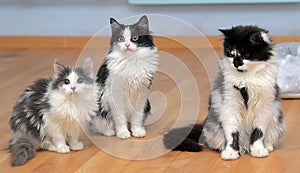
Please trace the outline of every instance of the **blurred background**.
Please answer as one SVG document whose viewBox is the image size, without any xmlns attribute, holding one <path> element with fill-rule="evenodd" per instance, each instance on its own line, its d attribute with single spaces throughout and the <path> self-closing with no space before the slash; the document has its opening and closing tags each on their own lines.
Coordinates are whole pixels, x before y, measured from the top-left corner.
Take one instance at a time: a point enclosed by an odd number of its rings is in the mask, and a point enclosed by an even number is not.
<svg viewBox="0 0 300 173">
<path fill-rule="evenodd" d="M 200 4 L 201 0 L 164 0 L 162 1 L 154 0 L 127 0 L 0 0 L 0 36 L 91 36 L 104 27 L 108 25 L 110 16 L 120 20 L 131 16 L 146 14 L 159 14 L 172 16 L 188 22 L 197 28 L 205 35 L 221 35 L 216 28 L 226 28 L 233 25 L 244 24 L 252 24 L 261 26 L 269 30 L 271 35 L 282 36 L 296 36 L 300 35 L 300 3 L 286 3 L 289 1 L 281 0 L 285 3 L 244 3 L 252 0 L 237 0 L 233 1 L 225 0 L 214 0 L 210 1 L 206 0 L 204 4 Z M 150 27 L 154 30 L 159 30 L 164 32 L 168 35 L 178 35 L 178 33 L 184 33 L 185 28 L 179 25 L 173 29 L 164 30 L 165 26 L 163 24 Z M 149 2 L 152 5 L 144 5 Z M 220 5 L 217 1 L 223 2 Z"/>
</svg>

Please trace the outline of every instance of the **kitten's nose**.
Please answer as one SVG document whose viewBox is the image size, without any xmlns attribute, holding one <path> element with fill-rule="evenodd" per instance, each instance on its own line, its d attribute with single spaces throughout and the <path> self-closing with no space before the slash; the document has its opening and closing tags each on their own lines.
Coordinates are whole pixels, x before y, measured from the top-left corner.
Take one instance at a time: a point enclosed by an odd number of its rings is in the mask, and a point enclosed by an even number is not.
<svg viewBox="0 0 300 173">
<path fill-rule="evenodd" d="M 236 68 L 238 68 L 238 67 L 243 65 L 244 64 L 242 58 L 236 57 L 235 59 L 234 57 L 233 63 Z"/>
<path fill-rule="evenodd" d="M 131 43 L 125 43 L 126 48 L 129 48 L 130 44 Z"/>
<path fill-rule="evenodd" d="M 77 87 L 71 87 L 71 88 L 73 91 L 74 92 L 76 88 Z"/>
</svg>

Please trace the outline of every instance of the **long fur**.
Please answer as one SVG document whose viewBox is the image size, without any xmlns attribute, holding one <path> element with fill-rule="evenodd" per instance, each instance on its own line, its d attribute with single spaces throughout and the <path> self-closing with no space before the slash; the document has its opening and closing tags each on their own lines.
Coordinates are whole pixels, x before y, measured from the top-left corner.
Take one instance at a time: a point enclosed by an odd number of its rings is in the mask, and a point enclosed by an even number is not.
<svg viewBox="0 0 300 173">
<path fill-rule="evenodd" d="M 153 43 L 148 26 L 148 20 L 146 16 L 143 16 L 136 24 L 130 25 L 119 24 L 116 20 L 111 19 L 112 34 L 111 41 L 111 47 L 110 51 L 106 57 L 105 61 L 98 71 L 97 80 L 100 86 L 100 90 L 99 111 L 96 117 L 94 117 L 90 124 L 91 133 L 102 134 L 107 136 L 111 136 L 115 135 L 119 138 L 129 138 L 131 135 L 137 137 L 144 137 L 146 133 L 144 126 L 144 122 L 147 116 L 150 112 L 151 107 L 148 98 L 149 92 L 152 82 L 153 76 L 157 70 L 158 60 L 157 50 Z M 133 40 L 134 37 L 138 37 L 137 41 Z M 130 45 L 127 51 L 126 44 Z"/>
<path fill-rule="evenodd" d="M 220 30 L 224 35 L 224 56 L 221 60 L 221 67 L 209 100 L 209 113 L 204 123 L 201 138 L 204 138 L 204 142 L 207 147 L 216 150 L 221 151 L 221 157 L 225 160 L 237 159 L 242 154 L 249 153 L 254 157 L 265 157 L 273 150 L 277 143 L 279 138 L 283 133 L 285 129 L 279 95 L 279 89 L 276 83 L 277 75 L 276 56 L 272 50 L 271 42 L 267 35 L 267 31 L 255 26 L 238 26 L 227 30 Z"/>
<path fill-rule="evenodd" d="M 181 151 L 198 152 L 202 150 L 202 148 L 199 144 L 200 135 L 202 134 L 203 126 L 202 124 L 194 124 L 196 125 L 191 125 L 187 127 L 177 128 L 178 129 L 173 129 L 166 134 L 164 135 L 164 139 L 163 139 L 165 147 L 168 149 L 170 149 L 176 151 Z M 188 134 L 187 136 L 185 135 Z"/>
<path fill-rule="evenodd" d="M 33 84 L 27 87 L 24 92 L 19 98 L 14 106 L 12 115 L 10 121 L 11 128 L 13 131 L 13 136 L 9 143 L 9 148 L 12 155 L 12 165 L 17 166 L 22 165 L 34 157 L 37 150 L 41 149 L 53 151 L 61 153 L 67 153 L 71 150 L 79 150 L 83 149 L 83 144 L 78 140 L 80 129 L 80 125 L 84 125 L 85 122 L 89 121 L 91 116 L 94 116 L 98 108 L 97 101 L 98 97 L 98 88 L 93 79 L 91 59 L 87 59 L 81 66 L 70 68 L 56 61 L 54 65 L 55 73 L 53 78 L 41 79 L 36 80 Z"/>
</svg>

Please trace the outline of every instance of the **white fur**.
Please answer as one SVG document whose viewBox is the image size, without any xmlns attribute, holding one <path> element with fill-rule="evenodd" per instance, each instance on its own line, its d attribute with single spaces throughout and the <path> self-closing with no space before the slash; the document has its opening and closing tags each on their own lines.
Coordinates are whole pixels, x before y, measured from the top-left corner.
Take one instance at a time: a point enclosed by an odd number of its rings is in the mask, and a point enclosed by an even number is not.
<svg viewBox="0 0 300 173">
<path fill-rule="evenodd" d="M 265 135 L 273 132 L 268 132 L 266 128 L 277 121 L 273 121 L 274 115 L 280 105 L 274 105 L 275 95 L 276 92 L 274 87 L 276 83 L 277 71 L 275 60 L 275 55 L 267 61 L 261 61 L 257 62 L 253 61 L 245 61 L 242 69 L 247 71 L 245 72 L 238 72 L 235 67 L 232 66 L 232 60 L 227 58 L 223 58 L 224 70 L 224 77 L 226 82 L 225 89 L 224 111 L 221 115 L 226 138 L 228 141 L 225 150 L 227 150 L 232 141 L 231 134 L 237 131 L 241 132 L 241 138 L 249 138 L 247 134 L 251 134 L 253 127 L 259 127 Z M 251 146 L 251 154 L 256 157 L 264 157 L 268 155 L 268 151 L 263 144 L 263 139 L 260 139 Z M 241 97 L 240 93 L 235 91 L 236 89 L 232 86 L 238 86 L 239 88 L 246 87 L 248 91 L 249 98 L 248 105 L 248 109 L 247 111 L 242 100 L 243 99 L 236 99 Z M 227 158 L 228 153 L 223 159 L 235 159 L 235 157 Z M 276 142 L 275 141 L 271 141 L 272 145 Z M 241 128 L 244 130 L 239 130 Z M 249 141 L 249 139 L 244 140 Z"/>
<path fill-rule="evenodd" d="M 223 160 L 234 160 L 238 158 L 239 156 L 239 151 L 236 151 L 231 148 L 227 148 L 223 150 L 222 149 L 221 156 Z"/>
<path fill-rule="evenodd" d="M 237 71 L 236 67 L 234 67 L 232 58 L 227 57 L 221 59 L 221 71 L 224 77 L 225 84 L 220 84 L 221 78 L 219 79 L 217 84 L 211 94 L 211 110 L 214 112 L 209 112 L 209 116 L 205 122 L 203 130 L 203 134 L 209 147 L 215 149 L 221 150 L 221 157 L 225 160 L 230 160 L 237 159 L 239 154 L 249 153 L 254 157 L 264 157 L 268 156 L 269 152 L 273 151 L 279 137 L 281 136 L 285 129 L 284 123 L 280 124 L 278 123 L 280 114 L 281 106 L 279 101 L 275 99 L 276 92 L 275 90 L 277 74 L 276 61 L 276 55 L 265 61 L 261 61 L 257 62 L 253 61 L 244 61 L 243 72 Z M 255 128 L 259 128 L 264 135 L 250 146 L 250 136 Z M 246 87 L 249 98 L 246 109 L 244 101 L 239 91 L 234 86 L 241 88 Z M 232 133 L 239 132 L 239 151 L 234 150 L 231 145 L 233 141 Z"/>
<path fill-rule="evenodd" d="M 102 97 L 102 105 L 105 109 L 109 108 L 112 119 L 108 119 L 100 117 L 94 119 L 92 131 L 109 136 L 116 134 L 117 138 L 128 139 L 131 135 L 137 137 L 144 137 L 146 133 L 143 123 L 144 113 L 143 113 L 146 100 L 148 98 L 149 90 L 148 86 L 153 75 L 157 69 L 158 61 L 157 48 L 141 47 L 133 51 L 123 51 L 118 47 L 116 47 L 111 53 L 107 55 L 107 67 L 109 70 L 109 75 L 106 81 L 105 87 L 101 89 Z M 132 133 L 128 130 L 127 123 L 130 123 Z M 107 127 L 109 128 L 103 128 L 99 126 Z"/>
<path fill-rule="evenodd" d="M 64 85 L 58 90 L 47 89 L 50 97 L 49 102 L 51 106 L 50 112 L 45 113 L 43 118 L 44 122 L 44 126 L 42 127 L 41 132 L 46 138 L 41 146 L 41 148 L 62 153 L 67 153 L 71 150 L 83 150 L 83 143 L 79 141 L 80 129 L 80 125 L 85 126 L 85 125 L 95 113 L 98 109 L 97 101 L 98 97 L 98 93 L 99 89 L 96 85 L 80 84 L 77 83 L 78 77 L 75 72 L 71 72 L 67 79 L 71 80 L 69 85 Z M 75 91 L 72 90 L 71 87 L 76 87 Z M 69 145 L 68 147 L 67 142 Z"/>
<path fill-rule="evenodd" d="M 136 45 L 135 44 L 131 42 L 131 32 L 129 27 L 126 27 L 123 33 L 124 41 L 122 42 L 117 43 L 117 48 L 121 50 L 122 52 L 124 51 L 133 52 L 137 50 L 138 49 Z"/>
<path fill-rule="evenodd" d="M 261 32 L 261 36 L 266 43 L 271 44 L 271 41 L 267 33 L 263 32 Z"/>
</svg>

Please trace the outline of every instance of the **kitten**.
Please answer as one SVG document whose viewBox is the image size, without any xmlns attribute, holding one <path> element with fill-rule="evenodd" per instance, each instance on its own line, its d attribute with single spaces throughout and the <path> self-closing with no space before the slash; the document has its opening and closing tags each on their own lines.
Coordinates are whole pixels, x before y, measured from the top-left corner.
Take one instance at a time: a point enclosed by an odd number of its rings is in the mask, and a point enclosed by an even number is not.
<svg viewBox="0 0 300 173">
<path fill-rule="evenodd" d="M 115 135 L 119 138 L 124 139 L 131 137 L 131 135 L 135 137 L 144 137 L 146 133 L 144 122 L 151 109 L 148 97 L 153 77 L 157 69 L 158 63 L 158 55 L 156 54 L 157 50 L 153 42 L 153 38 L 150 34 L 148 20 L 146 16 L 142 16 L 137 23 L 130 25 L 119 24 L 115 19 L 111 18 L 110 21 L 112 35 L 110 43 L 111 47 L 109 52 L 106 57 L 105 61 L 98 71 L 97 80 L 100 86 L 99 112 L 96 117 L 94 117 L 90 124 L 91 133 L 102 134 L 106 136 L 111 136 Z"/>
<path fill-rule="evenodd" d="M 13 109 L 12 116 L 10 120 L 10 125 L 13 132 L 13 136 L 9 143 L 9 148 L 12 154 L 12 165 L 17 166 L 22 165 L 35 156 L 36 150 L 43 149 L 53 151 L 60 153 L 67 153 L 71 150 L 81 150 L 84 148 L 83 143 L 79 141 L 80 125 L 84 125 L 84 122 L 90 121 L 90 117 L 95 115 L 98 108 L 97 100 L 98 98 L 98 88 L 95 84 L 94 80 L 92 59 L 88 58 L 79 66 L 70 68 L 56 60 L 54 63 L 54 77 L 50 78 L 42 78 L 38 79 L 31 85 L 27 87 L 22 95 L 18 99 Z"/>
<path fill-rule="evenodd" d="M 193 129 L 192 133 L 202 131 L 201 138 L 208 148 L 220 151 L 222 159 L 227 160 L 237 159 L 242 154 L 249 153 L 254 157 L 266 157 L 274 148 L 279 138 L 283 133 L 285 129 L 279 95 L 279 89 L 276 82 L 277 76 L 276 57 L 273 52 L 272 44 L 267 31 L 256 26 L 237 26 L 224 30 L 220 30 L 224 35 L 224 56 L 221 60 L 222 67 L 216 80 L 209 101 L 209 112 L 202 129 L 202 126 L 189 127 L 189 129 Z M 176 150 L 195 151 L 195 147 L 197 147 L 200 136 L 198 133 L 198 139 L 190 141 L 191 149 L 180 147 L 175 148 Z M 165 137 L 165 144 L 171 139 L 174 140 L 179 133 L 172 130 Z M 197 134 L 189 134 L 194 136 Z M 184 139 L 183 142 L 188 142 Z M 171 144 L 170 145 L 166 147 L 170 148 Z"/>
</svg>

